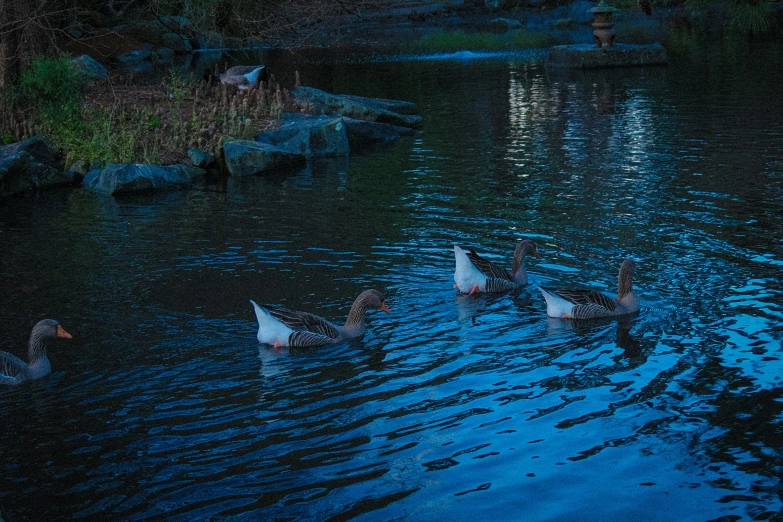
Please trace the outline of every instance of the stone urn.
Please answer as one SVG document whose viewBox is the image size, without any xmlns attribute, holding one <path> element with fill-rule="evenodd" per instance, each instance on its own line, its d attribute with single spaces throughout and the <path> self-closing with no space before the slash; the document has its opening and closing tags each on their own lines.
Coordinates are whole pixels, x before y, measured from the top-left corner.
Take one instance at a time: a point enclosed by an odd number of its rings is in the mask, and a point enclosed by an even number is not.
<svg viewBox="0 0 783 522">
<path fill-rule="evenodd" d="M 594 37 L 598 48 L 611 48 L 614 44 L 615 33 L 613 29 L 614 22 L 613 19 L 613 13 L 619 9 L 609 5 L 603 0 L 601 0 L 597 6 L 589 10 L 594 14 L 594 19 L 592 24 Z"/>
</svg>

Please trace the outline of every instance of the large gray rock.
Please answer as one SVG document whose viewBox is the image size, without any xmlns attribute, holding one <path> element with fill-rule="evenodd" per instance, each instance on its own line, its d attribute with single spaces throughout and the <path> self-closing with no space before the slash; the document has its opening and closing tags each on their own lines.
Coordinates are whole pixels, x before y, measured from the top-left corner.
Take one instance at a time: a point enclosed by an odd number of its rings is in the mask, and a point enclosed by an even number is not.
<svg viewBox="0 0 783 522">
<path fill-rule="evenodd" d="M 385 123 L 372 122 L 347 118 L 343 118 L 349 143 L 352 148 L 360 147 L 364 145 L 389 142 L 396 140 L 402 135 L 410 135 L 416 132 L 411 129 L 406 127 L 400 127 Z"/>
<path fill-rule="evenodd" d="M 350 95 L 335 95 L 310 87 L 302 86 L 290 92 L 299 105 L 312 104 L 313 114 L 340 115 L 355 119 L 389 124 L 406 127 L 417 128 L 421 126 L 422 118 L 416 114 L 416 105 L 410 102 L 372 98 Z"/>
<path fill-rule="evenodd" d="M 295 152 L 310 157 L 322 157 L 343 155 L 349 153 L 349 142 L 347 137 L 345 125 L 341 116 L 317 116 L 295 113 L 284 113 L 282 119 L 282 125 L 279 129 L 261 133 L 256 136 L 256 142 L 269 144 L 290 152 Z"/>
<path fill-rule="evenodd" d="M 251 176 L 282 167 L 306 163 L 306 157 L 302 154 L 281 149 L 273 145 L 246 140 L 233 140 L 224 144 L 223 149 L 225 165 L 231 176 Z"/>
<path fill-rule="evenodd" d="M 180 189 L 189 187 L 198 179 L 205 175 L 204 170 L 183 165 L 158 166 L 139 164 L 110 164 L 101 170 L 92 170 L 88 172 L 83 181 L 83 186 L 88 189 L 113 194 L 142 191 Z"/>
<path fill-rule="evenodd" d="M 88 55 L 84 54 L 70 60 L 76 70 L 83 78 L 89 82 L 106 79 L 108 74 L 107 70 L 104 66 Z"/>
<path fill-rule="evenodd" d="M 30 190 L 72 183 L 72 178 L 63 173 L 63 164 L 56 150 L 45 140 L 41 136 L 36 136 L 23 141 L 0 147 L 0 197 L 6 196 Z"/>
</svg>

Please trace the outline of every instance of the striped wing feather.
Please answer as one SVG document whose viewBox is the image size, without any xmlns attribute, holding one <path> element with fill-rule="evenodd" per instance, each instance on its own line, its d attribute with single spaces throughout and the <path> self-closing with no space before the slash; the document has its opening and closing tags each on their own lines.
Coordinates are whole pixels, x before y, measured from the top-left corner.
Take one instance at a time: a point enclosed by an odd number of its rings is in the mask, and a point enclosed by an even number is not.
<svg viewBox="0 0 783 522">
<path fill-rule="evenodd" d="M 232 75 L 242 75 L 250 73 L 261 66 L 234 66 L 226 70 L 225 74 Z"/>
<path fill-rule="evenodd" d="M 24 372 L 27 365 L 28 364 L 17 357 L 7 352 L 0 352 L 0 380 L 7 379 L 14 379 Z"/>
<path fill-rule="evenodd" d="M 514 287 L 514 283 L 508 280 L 499 278 L 489 277 L 486 281 L 485 287 L 487 292 L 501 292 L 513 289 Z"/>
<path fill-rule="evenodd" d="M 266 307 L 270 314 L 275 318 L 290 328 L 294 330 L 305 332 L 309 332 L 332 339 L 337 339 L 340 335 L 337 329 L 333 324 L 318 316 L 305 312 L 294 311 L 283 308 L 278 308 Z"/>
<path fill-rule="evenodd" d="M 559 289 L 552 290 L 546 289 L 551 293 L 553 293 L 576 305 L 597 305 L 610 312 L 614 312 L 616 308 L 616 304 L 615 300 L 601 293 L 595 291 L 589 290 Z"/>
<path fill-rule="evenodd" d="M 470 260 L 478 270 L 488 277 L 492 277 L 496 278 L 505 279 L 509 281 L 513 281 L 513 277 L 507 270 L 502 267 L 487 260 L 476 253 L 474 249 L 471 248 L 467 254 Z"/>
<path fill-rule="evenodd" d="M 593 303 L 588 304 L 577 305 L 572 308 L 571 313 L 571 317 L 574 319 L 594 319 L 607 317 L 607 310 L 604 306 Z"/>
<path fill-rule="evenodd" d="M 290 333 L 288 341 L 288 345 L 292 347 L 312 347 L 321 346 L 334 343 L 336 339 L 317 333 L 306 331 L 298 331 L 300 330 Z"/>
</svg>

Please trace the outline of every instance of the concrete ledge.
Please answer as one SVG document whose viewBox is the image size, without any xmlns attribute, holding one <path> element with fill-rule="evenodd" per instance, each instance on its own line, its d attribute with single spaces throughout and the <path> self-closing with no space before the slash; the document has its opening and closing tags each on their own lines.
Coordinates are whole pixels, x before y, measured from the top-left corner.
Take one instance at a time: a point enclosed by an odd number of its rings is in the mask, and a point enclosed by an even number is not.
<svg viewBox="0 0 783 522">
<path fill-rule="evenodd" d="M 546 62 L 546 67 L 589 68 L 625 67 L 656 65 L 665 65 L 668 61 L 665 48 L 658 43 L 647 45 L 616 44 L 610 48 L 599 48 L 593 45 L 586 44 L 574 45 L 564 45 L 552 47 L 547 55 Z"/>
</svg>

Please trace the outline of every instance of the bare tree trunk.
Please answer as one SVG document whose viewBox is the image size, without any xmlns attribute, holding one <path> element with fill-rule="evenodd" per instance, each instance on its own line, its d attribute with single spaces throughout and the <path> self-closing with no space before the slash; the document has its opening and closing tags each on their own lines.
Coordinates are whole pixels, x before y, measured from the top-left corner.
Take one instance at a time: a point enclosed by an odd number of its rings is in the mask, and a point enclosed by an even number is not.
<svg viewBox="0 0 783 522">
<path fill-rule="evenodd" d="M 0 0 L 0 89 L 4 89 L 18 72 L 18 31 L 13 29 L 14 23 L 14 17 L 13 0 Z"/>
<path fill-rule="evenodd" d="M 55 30 L 51 24 L 52 18 L 60 18 L 65 13 L 58 2 L 51 4 L 46 0 L 31 1 L 27 0 L 0 0 L 0 89 L 5 88 L 23 69 L 29 65 L 35 56 L 56 50 Z"/>
</svg>

